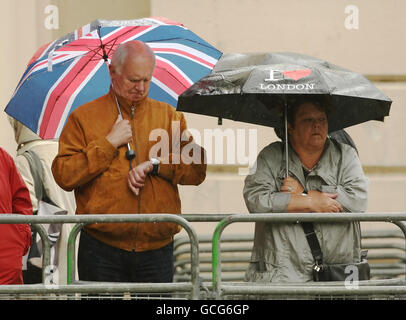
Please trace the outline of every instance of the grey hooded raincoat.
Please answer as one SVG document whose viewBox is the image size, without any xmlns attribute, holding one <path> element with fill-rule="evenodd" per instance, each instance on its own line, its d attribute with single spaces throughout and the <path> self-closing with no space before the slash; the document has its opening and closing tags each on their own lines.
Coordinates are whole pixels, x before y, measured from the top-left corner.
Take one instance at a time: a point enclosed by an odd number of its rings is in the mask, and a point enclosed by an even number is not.
<svg viewBox="0 0 406 320">
<path fill-rule="evenodd" d="M 250 264 L 246 274 L 246 280 L 254 282 L 303 282 L 312 281 L 312 269 L 314 261 L 302 228 L 299 223 L 284 224 L 256 223 L 254 245 Z M 364 212 L 367 207 L 367 201 L 368 183 L 355 150 L 350 146 L 327 139 L 323 154 L 318 163 L 305 177 L 301 162 L 294 150 L 290 147 L 289 154 L 289 175 L 295 178 L 301 183 L 305 190 L 316 190 L 338 194 L 336 199 L 343 207 L 345 212 Z M 272 213 L 285 212 L 290 199 L 290 193 L 279 192 L 285 176 L 284 145 L 280 142 L 274 142 L 263 149 L 258 156 L 254 173 L 246 177 L 244 189 L 244 198 L 249 211 L 253 213 Z M 360 240 L 361 236 L 359 221 L 350 223 L 313 223 L 323 254 L 325 263 L 348 263 L 360 261 Z"/>
</svg>

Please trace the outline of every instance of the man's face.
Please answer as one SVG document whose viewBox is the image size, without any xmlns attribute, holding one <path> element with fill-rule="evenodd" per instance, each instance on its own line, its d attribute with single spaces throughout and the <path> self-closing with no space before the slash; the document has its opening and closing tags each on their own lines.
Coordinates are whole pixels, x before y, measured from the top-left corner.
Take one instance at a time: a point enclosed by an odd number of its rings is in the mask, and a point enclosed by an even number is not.
<svg viewBox="0 0 406 320">
<path fill-rule="evenodd" d="M 149 89 L 154 67 L 154 63 L 152 59 L 141 55 L 131 58 L 127 57 L 121 67 L 121 70 L 116 70 L 115 66 L 110 66 L 111 79 L 113 84 L 113 88 L 117 95 L 118 95 L 133 103 L 137 103 L 143 99 L 148 95 Z"/>
<path fill-rule="evenodd" d="M 313 151 L 319 151 L 323 149 L 327 137 L 328 129 L 328 120 L 325 112 L 319 109 L 311 103 L 306 103 L 299 106 L 296 112 L 293 125 L 288 124 L 289 135 L 293 146 L 298 145 L 303 148 Z"/>
</svg>

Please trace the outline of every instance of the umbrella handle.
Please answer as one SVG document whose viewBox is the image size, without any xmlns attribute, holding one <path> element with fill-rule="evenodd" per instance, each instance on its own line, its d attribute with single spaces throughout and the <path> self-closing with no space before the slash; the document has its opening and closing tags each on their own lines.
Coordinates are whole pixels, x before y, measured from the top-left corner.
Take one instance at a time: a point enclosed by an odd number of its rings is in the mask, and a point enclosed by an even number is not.
<svg viewBox="0 0 406 320">
<path fill-rule="evenodd" d="M 126 159 L 129 160 L 130 164 L 130 170 L 132 169 L 132 165 L 131 162 L 135 157 L 135 151 L 131 149 L 130 143 L 128 141 L 127 146 Z M 117 97 L 114 93 L 117 108 L 119 115 L 120 119 L 123 120 L 123 118 L 119 104 L 117 98 Z"/>
</svg>

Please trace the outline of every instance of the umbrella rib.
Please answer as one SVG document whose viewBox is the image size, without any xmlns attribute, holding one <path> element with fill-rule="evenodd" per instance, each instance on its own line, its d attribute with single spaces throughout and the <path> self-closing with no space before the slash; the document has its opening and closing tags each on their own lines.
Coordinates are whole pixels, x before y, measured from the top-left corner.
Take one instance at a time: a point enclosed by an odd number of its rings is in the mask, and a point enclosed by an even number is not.
<svg viewBox="0 0 406 320">
<path fill-rule="evenodd" d="M 107 56 L 109 56 L 111 52 L 112 51 L 114 46 L 115 46 L 117 42 L 117 38 L 115 38 L 113 44 L 111 45 L 109 45 L 109 49 L 107 53 L 106 51 Z"/>
</svg>

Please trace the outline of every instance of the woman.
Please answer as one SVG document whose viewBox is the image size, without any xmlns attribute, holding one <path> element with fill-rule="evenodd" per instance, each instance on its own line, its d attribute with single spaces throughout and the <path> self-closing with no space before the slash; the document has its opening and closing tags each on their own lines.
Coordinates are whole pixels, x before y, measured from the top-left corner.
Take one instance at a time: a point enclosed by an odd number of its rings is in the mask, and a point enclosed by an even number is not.
<svg viewBox="0 0 406 320">
<path fill-rule="evenodd" d="M 367 207 L 367 183 L 356 150 L 346 144 L 339 143 L 328 138 L 328 104 L 321 98 L 308 95 L 300 98 L 290 105 L 288 111 L 289 165 L 289 177 L 286 176 L 284 143 L 274 142 L 263 149 L 257 157 L 256 172 L 246 177 L 244 189 L 244 198 L 249 211 L 253 213 L 294 212 L 364 212 Z M 246 281 L 285 282 L 306 282 L 312 280 L 312 270 L 315 262 L 301 224 L 282 224 L 256 223 L 254 244 L 251 262 L 246 274 Z M 351 263 L 360 261 L 360 227 L 358 222 L 351 223 L 314 223 L 314 229 L 323 251 L 325 263 Z"/>
</svg>

